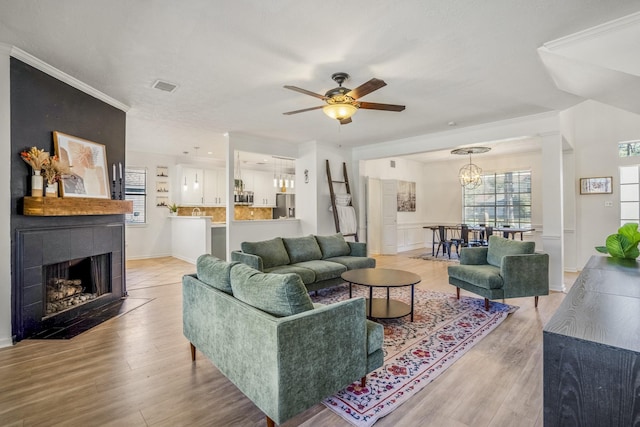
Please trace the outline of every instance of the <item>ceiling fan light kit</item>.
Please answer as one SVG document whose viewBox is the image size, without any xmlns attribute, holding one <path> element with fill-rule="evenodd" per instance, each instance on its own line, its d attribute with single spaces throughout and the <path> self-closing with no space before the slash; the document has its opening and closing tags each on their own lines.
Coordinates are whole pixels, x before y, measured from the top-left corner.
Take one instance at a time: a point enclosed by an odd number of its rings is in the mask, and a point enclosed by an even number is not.
<svg viewBox="0 0 640 427">
<path fill-rule="evenodd" d="M 469 147 L 467 148 L 461 148 L 452 150 L 451 153 L 458 155 L 469 155 L 469 164 L 460 168 L 458 176 L 461 186 L 467 189 L 472 190 L 478 187 L 482 184 L 482 169 L 478 166 L 472 163 L 470 155 L 484 153 L 490 151 L 491 147 Z"/>
<path fill-rule="evenodd" d="M 286 115 L 290 115 L 322 108 L 323 112 L 329 117 L 337 120 L 342 124 L 346 124 L 351 123 L 351 117 L 360 109 L 367 109 L 399 112 L 404 110 L 406 106 L 400 105 L 358 102 L 360 98 L 387 85 L 383 80 L 374 78 L 352 90 L 342 86 L 343 82 L 349 78 L 348 74 L 343 72 L 333 73 L 332 78 L 339 86 L 328 91 L 323 95 L 319 94 L 294 86 L 285 85 L 284 88 L 288 89 L 321 99 L 327 103 L 325 105 L 282 113 Z"/>
</svg>

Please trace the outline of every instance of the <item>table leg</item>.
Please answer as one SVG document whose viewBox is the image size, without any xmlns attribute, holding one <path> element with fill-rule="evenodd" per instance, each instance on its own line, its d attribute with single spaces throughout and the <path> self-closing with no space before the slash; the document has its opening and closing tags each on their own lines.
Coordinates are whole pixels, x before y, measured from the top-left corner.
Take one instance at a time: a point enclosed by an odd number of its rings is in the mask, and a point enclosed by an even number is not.
<svg viewBox="0 0 640 427">
<path fill-rule="evenodd" d="M 416 285 L 411 285 L 411 296 L 410 317 L 411 322 L 415 321 L 414 320 L 414 286 Z"/>
<path fill-rule="evenodd" d="M 349 282 L 349 297 L 351 300 L 352 296 L 352 284 L 353 283 Z"/>
<path fill-rule="evenodd" d="M 432 229 L 432 256 L 435 256 L 435 243 L 436 233 L 435 229 Z"/>
</svg>

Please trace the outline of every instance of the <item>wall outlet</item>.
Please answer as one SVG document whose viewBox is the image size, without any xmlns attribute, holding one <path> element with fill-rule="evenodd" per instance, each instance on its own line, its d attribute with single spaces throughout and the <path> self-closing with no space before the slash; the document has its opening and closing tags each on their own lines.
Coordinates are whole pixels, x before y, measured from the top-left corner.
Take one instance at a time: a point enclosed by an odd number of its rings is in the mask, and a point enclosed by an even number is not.
<svg viewBox="0 0 640 427">
<path fill-rule="evenodd" d="M 605 207 L 613 207 L 613 202 L 611 201 L 605 201 L 604 204 Z"/>
</svg>

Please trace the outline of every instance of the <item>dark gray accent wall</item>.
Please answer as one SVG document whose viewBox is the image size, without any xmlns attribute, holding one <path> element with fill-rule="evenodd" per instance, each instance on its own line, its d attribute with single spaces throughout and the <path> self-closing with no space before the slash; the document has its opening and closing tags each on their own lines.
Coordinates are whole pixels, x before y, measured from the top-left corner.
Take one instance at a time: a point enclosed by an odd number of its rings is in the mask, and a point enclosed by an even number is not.
<svg viewBox="0 0 640 427">
<path fill-rule="evenodd" d="M 20 152 L 33 146 L 47 150 L 54 155 L 53 131 L 58 131 L 105 145 L 109 176 L 112 172 L 111 163 L 125 163 L 125 151 L 126 113 L 12 57 L 10 67 L 11 99 L 11 182 L 12 286 L 12 327 L 15 338 L 19 340 L 25 337 L 21 311 L 22 291 L 18 278 L 17 267 L 26 261 L 17 259 L 16 243 L 18 234 L 31 230 L 62 229 L 75 229 L 80 226 L 91 229 L 96 226 L 106 226 L 121 225 L 124 231 L 124 215 L 49 217 L 22 216 L 22 198 L 30 193 L 30 168 L 19 156 Z M 120 243 L 120 259 L 112 261 L 123 270 L 120 275 L 124 292 L 124 237 Z"/>
</svg>

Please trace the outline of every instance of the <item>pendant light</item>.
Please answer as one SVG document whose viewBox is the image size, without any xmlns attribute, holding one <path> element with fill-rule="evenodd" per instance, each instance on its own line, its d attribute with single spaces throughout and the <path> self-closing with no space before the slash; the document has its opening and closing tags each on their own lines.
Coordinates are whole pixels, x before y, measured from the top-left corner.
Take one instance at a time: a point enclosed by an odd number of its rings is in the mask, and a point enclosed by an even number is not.
<svg viewBox="0 0 640 427">
<path fill-rule="evenodd" d="M 458 175 L 459 181 L 462 187 L 471 190 L 479 187 L 482 183 L 482 169 L 478 166 L 472 163 L 470 155 L 484 153 L 490 151 L 490 147 L 470 147 L 451 150 L 451 154 L 462 155 L 469 155 L 469 163 L 460 168 Z"/>
</svg>

